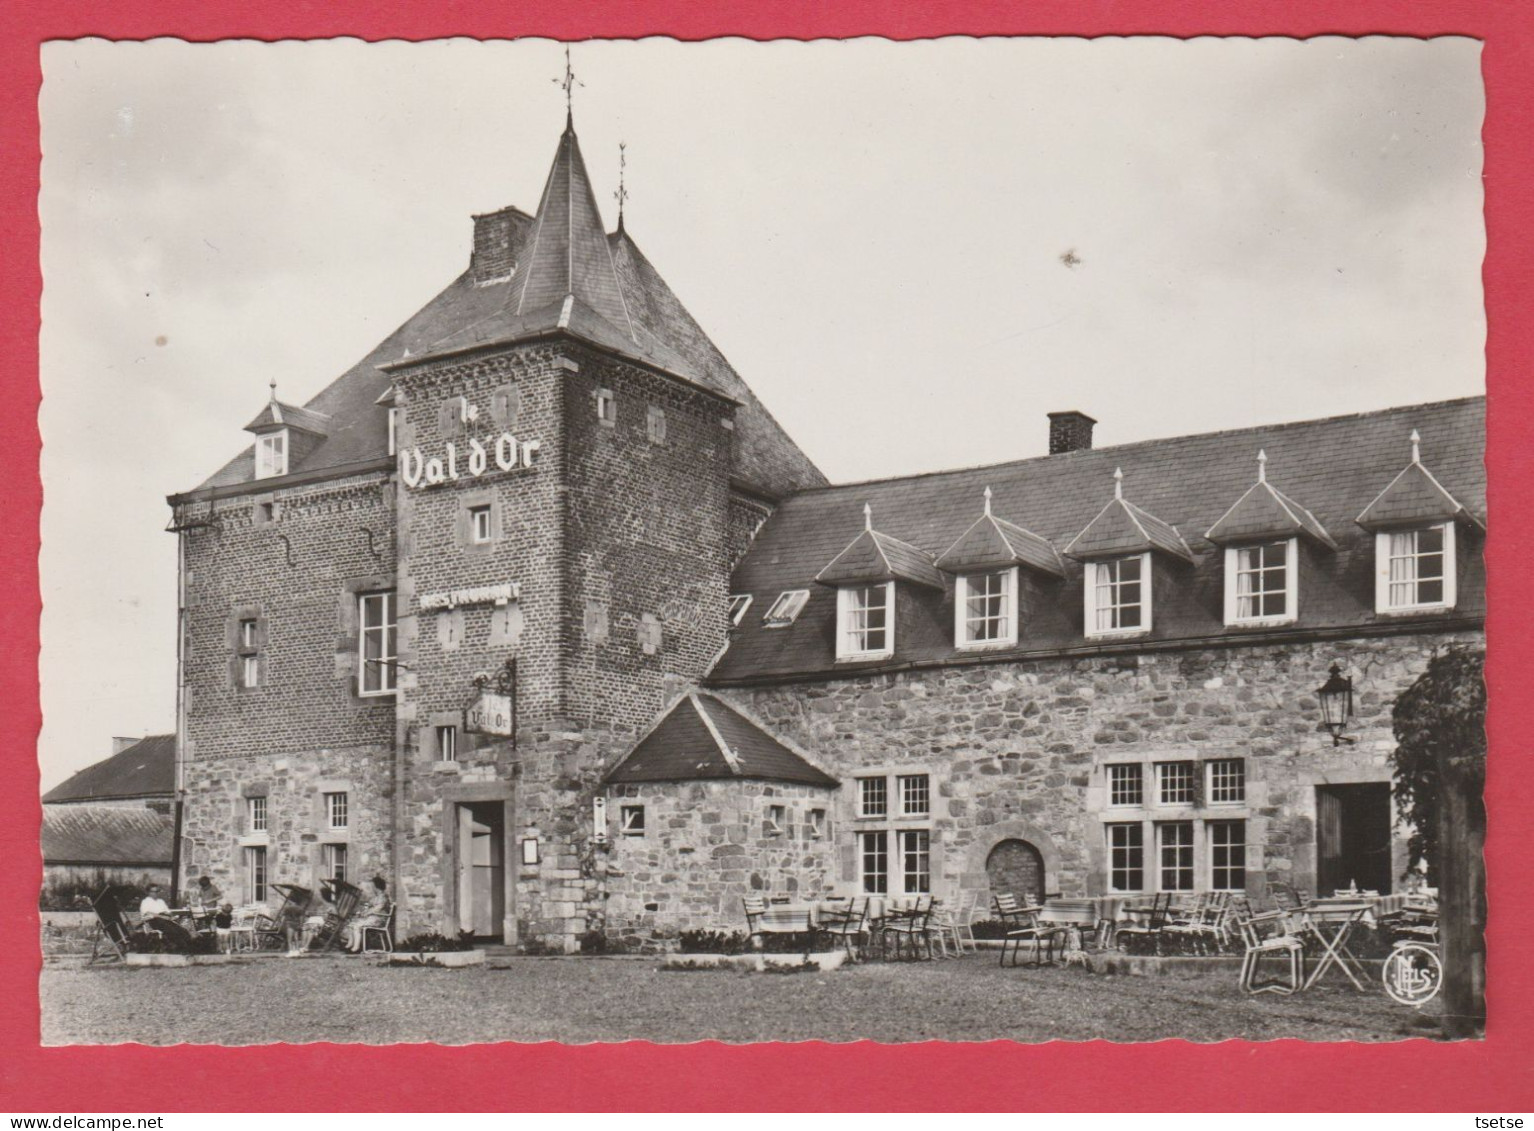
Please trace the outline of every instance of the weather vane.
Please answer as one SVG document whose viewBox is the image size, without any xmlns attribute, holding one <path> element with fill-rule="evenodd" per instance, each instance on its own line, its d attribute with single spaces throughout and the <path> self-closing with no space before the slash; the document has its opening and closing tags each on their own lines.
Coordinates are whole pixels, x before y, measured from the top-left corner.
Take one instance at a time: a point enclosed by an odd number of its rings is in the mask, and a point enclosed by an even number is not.
<svg viewBox="0 0 1534 1131">
<path fill-rule="evenodd" d="M 626 142 L 620 140 L 619 144 L 620 154 L 620 172 L 618 189 L 613 194 L 618 203 L 618 229 L 622 231 L 624 220 L 624 206 L 628 196 L 625 183 L 626 163 Z"/>
<path fill-rule="evenodd" d="M 573 87 L 585 85 L 576 78 L 571 65 L 570 46 L 565 44 L 565 72 L 563 78 L 557 78 L 550 80 L 562 88 L 566 94 L 567 106 L 567 116 L 573 115 Z"/>
</svg>

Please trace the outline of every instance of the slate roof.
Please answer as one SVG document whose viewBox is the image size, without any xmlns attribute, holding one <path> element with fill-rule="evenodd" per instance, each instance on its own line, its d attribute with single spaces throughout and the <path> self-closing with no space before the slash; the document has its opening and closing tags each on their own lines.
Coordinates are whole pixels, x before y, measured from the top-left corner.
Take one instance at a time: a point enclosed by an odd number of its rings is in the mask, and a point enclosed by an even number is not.
<svg viewBox="0 0 1534 1131">
<path fill-rule="evenodd" d="M 1430 522 L 1465 521 L 1478 526 L 1483 525 L 1478 518 L 1446 489 L 1420 461 L 1417 454 L 1417 435 L 1413 433 L 1413 459 L 1365 509 L 1356 519 L 1358 524 L 1371 531 Z"/>
<path fill-rule="evenodd" d="M 943 576 L 934 566 L 930 555 L 906 543 L 866 527 L 814 578 L 817 583 L 829 586 L 902 580 L 942 590 L 945 586 Z"/>
<path fill-rule="evenodd" d="M 83 769 L 46 793 L 41 800 L 46 804 L 131 799 L 172 796 L 174 789 L 175 735 L 148 736 L 118 753 Z"/>
<path fill-rule="evenodd" d="M 692 693 L 680 699 L 664 712 L 658 722 L 604 778 L 604 784 L 706 780 L 755 779 L 833 787 L 839 783 L 715 696 Z"/>
<path fill-rule="evenodd" d="M 1065 556 L 1084 561 L 1151 551 L 1157 551 L 1187 562 L 1193 561 L 1192 552 L 1176 527 L 1154 516 L 1123 498 L 1121 492 L 1122 470 L 1115 469 L 1115 496 L 1064 549 Z"/>
<path fill-rule="evenodd" d="M 1303 536 L 1330 549 L 1336 549 L 1336 542 L 1311 512 L 1284 494 L 1267 481 L 1265 473 L 1266 453 L 1259 453 L 1260 468 L 1259 479 L 1205 534 L 1206 539 L 1220 546 L 1262 539 L 1273 539 Z"/>
<path fill-rule="evenodd" d="M 928 553 L 941 554 L 973 524 L 974 498 L 991 485 L 995 512 L 1062 547 L 1102 508 L 1102 492 L 1116 466 L 1124 468 L 1138 506 L 1187 533 L 1195 564 L 1159 573 L 1152 632 L 1127 643 L 1086 642 L 1082 624 L 1082 566 L 1070 562 L 1063 582 L 1025 576 L 1024 619 L 1016 649 L 987 653 L 987 657 L 1143 647 L 1147 642 L 1234 637 L 1250 639 L 1256 630 L 1224 626 L 1223 553 L 1202 536 L 1236 503 L 1259 449 L 1268 452 L 1268 477 L 1306 505 L 1338 544 L 1337 553 L 1319 553 L 1302 544 L 1314 565 L 1304 563 L 1296 632 L 1403 624 L 1400 617 L 1381 618 L 1374 612 L 1374 538 L 1353 522 L 1399 472 L 1404 440 L 1413 429 L 1420 429 L 1422 458 L 1453 496 L 1475 513 L 1485 513 L 1484 398 L 1477 397 L 1333 418 L 1172 438 L 1037 457 L 1011 463 L 811 490 L 780 503 L 733 574 L 730 592 L 756 598 L 710 677 L 711 684 L 770 682 L 796 676 L 865 671 L 954 660 L 952 590 L 940 595 L 906 587 L 897 596 L 895 655 L 888 660 L 854 664 L 835 662 L 835 593 L 808 583 L 845 544 L 848 512 L 870 502 L 884 532 Z M 1478 546 L 1462 538 L 1456 620 L 1484 617 L 1484 569 Z M 792 626 L 766 629 L 759 614 L 784 590 L 808 588 L 810 601 Z"/>
<path fill-rule="evenodd" d="M 940 555 L 935 564 L 940 571 L 953 574 L 999 569 L 1019 565 L 1053 576 L 1064 577 L 1065 569 L 1060 554 L 1049 541 L 1017 525 L 995 517 L 991 512 L 991 489 L 986 487 L 985 513 L 946 550 Z"/>
<path fill-rule="evenodd" d="M 246 431 L 259 432 L 282 427 L 290 427 L 319 436 L 325 435 L 329 427 L 329 418 L 323 414 L 271 399 L 258 415 L 244 427 Z"/>
<path fill-rule="evenodd" d="M 116 805 L 44 805 L 40 839 L 45 864 L 169 866 L 172 857 L 173 817 L 140 807 Z"/>
<path fill-rule="evenodd" d="M 510 256 L 521 264 L 509 278 L 477 283 L 467 270 L 304 407 L 329 419 L 324 439 L 290 466 L 293 474 L 387 459 L 387 405 L 378 403 L 393 381 L 383 366 L 446 349 L 471 349 L 528 336 L 564 334 L 661 369 L 737 401 L 732 477 L 739 485 L 773 499 L 827 483 L 823 475 L 779 426 L 624 231 L 602 236 L 600 217 L 573 131 L 566 128 L 544 191 L 542 236 L 534 232 L 538 219 L 515 209 L 503 209 L 510 223 Z M 249 446 L 198 488 L 226 487 L 254 482 L 254 448 Z M 559 248 L 567 248 L 566 269 L 560 268 Z M 566 312 L 564 296 L 575 298 Z"/>
</svg>

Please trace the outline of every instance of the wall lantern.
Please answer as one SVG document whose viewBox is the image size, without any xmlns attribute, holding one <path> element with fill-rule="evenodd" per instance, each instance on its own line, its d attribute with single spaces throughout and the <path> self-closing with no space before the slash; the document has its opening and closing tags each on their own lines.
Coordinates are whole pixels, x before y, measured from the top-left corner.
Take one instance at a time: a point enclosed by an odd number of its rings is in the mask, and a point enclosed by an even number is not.
<svg viewBox="0 0 1534 1131">
<path fill-rule="evenodd" d="M 1333 735 L 1334 747 L 1345 742 L 1351 744 L 1357 742 L 1356 738 L 1342 735 L 1348 720 L 1353 714 L 1353 689 L 1351 676 L 1342 676 L 1339 664 L 1333 663 L 1330 668 L 1329 678 L 1317 691 L 1324 726 Z"/>
</svg>

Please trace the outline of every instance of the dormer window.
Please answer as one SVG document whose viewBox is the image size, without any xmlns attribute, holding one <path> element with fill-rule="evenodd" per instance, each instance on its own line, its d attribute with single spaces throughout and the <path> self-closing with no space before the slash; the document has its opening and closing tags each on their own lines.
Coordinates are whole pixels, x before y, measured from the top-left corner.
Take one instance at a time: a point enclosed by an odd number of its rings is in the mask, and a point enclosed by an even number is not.
<svg viewBox="0 0 1534 1131">
<path fill-rule="evenodd" d="M 763 618 L 763 625 L 770 628 L 784 627 L 793 624 L 808 601 L 810 591 L 801 589 L 782 592 Z"/>
<path fill-rule="evenodd" d="M 738 594 L 729 596 L 728 615 L 729 622 L 732 627 L 739 626 L 753 599 L 750 594 Z"/>
<path fill-rule="evenodd" d="M 998 571 L 959 575 L 956 580 L 955 599 L 956 626 L 955 637 L 959 648 L 977 648 L 1013 645 L 1018 640 L 1017 589 L 1018 571 L 1015 567 Z"/>
<path fill-rule="evenodd" d="M 1289 538 L 1251 546 L 1227 547 L 1225 554 L 1225 624 L 1230 625 L 1274 625 L 1292 623 L 1297 617 L 1297 539 Z"/>
<path fill-rule="evenodd" d="M 260 479 L 285 475 L 288 470 L 288 431 L 284 429 L 257 436 L 256 444 L 256 478 Z"/>
<path fill-rule="evenodd" d="M 1142 553 L 1123 557 L 1087 563 L 1085 591 L 1085 634 L 1090 637 L 1143 634 L 1151 630 L 1151 554 Z"/>
<path fill-rule="evenodd" d="M 885 582 L 867 586 L 846 586 L 838 588 L 838 615 L 837 660 L 862 660 L 886 658 L 893 653 L 894 582 Z"/>
<path fill-rule="evenodd" d="M 1376 536 L 1377 572 L 1377 612 L 1384 614 L 1451 609 L 1456 601 L 1455 570 L 1455 525 L 1451 521 L 1409 530 L 1381 531 Z"/>
</svg>

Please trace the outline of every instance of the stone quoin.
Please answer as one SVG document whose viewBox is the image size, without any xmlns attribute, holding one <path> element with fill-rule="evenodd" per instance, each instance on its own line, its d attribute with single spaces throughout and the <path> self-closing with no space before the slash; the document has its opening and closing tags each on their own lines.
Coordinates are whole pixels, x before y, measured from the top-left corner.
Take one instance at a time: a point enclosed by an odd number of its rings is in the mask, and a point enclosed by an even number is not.
<svg viewBox="0 0 1534 1131">
<path fill-rule="evenodd" d="M 477 217 L 465 273 L 304 407 L 272 401 L 248 427 L 256 443 L 195 489 L 170 497 L 180 560 L 180 886 L 208 874 L 232 897 L 261 903 L 274 883 L 385 878 L 401 935 L 429 929 L 573 951 L 590 931 L 651 945 L 692 927 L 741 929 L 744 896 L 929 892 L 955 904 L 1005 891 L 1031 896 L 1186 891 L 1399 886 L 1407 841 L 1390 800 L 1391 704 L 1437 649 L 1484 642 L 1484 402 L 1478 398 L 1096 449 L 1085 412 L 1052 413 L 1048 455 L 992 466 L 833 487 L 775 422 L 622 227 L 605 231 L 572 125 L 566 124 L 536 213 L 509 208 Z M 1354 678 L 1354 715 L 1339 742 L 1322 726 L 1315 692 L 1333 662 Z"/>
</svg>

